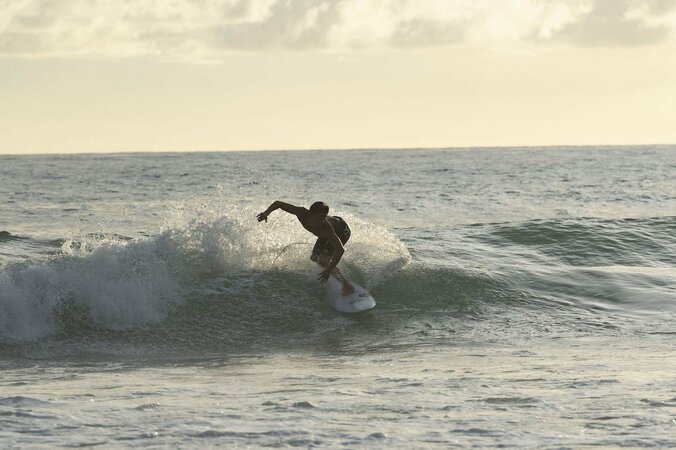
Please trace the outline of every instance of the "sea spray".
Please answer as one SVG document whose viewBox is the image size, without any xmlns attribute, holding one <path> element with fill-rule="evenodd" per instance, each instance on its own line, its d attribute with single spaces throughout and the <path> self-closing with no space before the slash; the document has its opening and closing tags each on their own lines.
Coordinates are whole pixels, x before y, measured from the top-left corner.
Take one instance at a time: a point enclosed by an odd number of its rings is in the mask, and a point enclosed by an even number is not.
<svg viewBox="0 0 676 450">
<path fill-rule="evenodd" d="M 0 274 L 0 303 L 4 311 L 0 333 L 4 339 L 24 341 L 34 340 L 60 331 L 59 312 L 62 308 L 74 306 L 85 311 L 95 326 L 113 330 L 121 330 L 138 327 L 162 319 L 173 304 L 180 300 L 181 288 L 169 267 L 161 249 L 154 240 L 125 241 L 104 239 L 77 245 L 70 241 L 64 245 L 64 254 L 42 261 L 18 263 L 1 268 Z"/>
<path fill-rule="evenodd" d="M 30 341 L 57 334 L 72 333 L 74 328 L 91 327 L 114 331 L 134 329 L 161 322 L 184 301 L 203 303 L 215 292 L 222 301 L 233 305 L 245 297 L 253 310 L 242 315 L 260 314 L 256 304 L 283 294 L 289 288 L 298 295 L 317 296 L 316 265 L 308 259 L 314 238 L 303 229 L 294 217 L 280 214 L 268 224 L 256 223 L 252 210 L 229 209 L 227 213 L 217 213 L 213 209 L 199 208 L 192 216 L 186 215 L 163 229 L 159 235 L 145 238 L 131 239 L 120 235 L 97 233 L 64 241 L 59 255 L 44 259 L 10 264 L 0 270 L 0 303 L 4 311 L 0 332 L 3 339 L 11 341 Z M 342 264 L 352 276 L 375 287 L 409 262 L 410 256 L 404 245 L 389 230 L 358 218 L 348 216 L 354 231 Z"/>
</svg>

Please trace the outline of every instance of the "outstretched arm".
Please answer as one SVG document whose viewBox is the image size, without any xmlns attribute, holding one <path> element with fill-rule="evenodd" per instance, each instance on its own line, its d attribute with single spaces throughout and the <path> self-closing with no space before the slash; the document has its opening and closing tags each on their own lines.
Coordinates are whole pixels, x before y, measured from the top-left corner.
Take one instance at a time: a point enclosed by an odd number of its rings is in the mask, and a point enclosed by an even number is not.
<svg viewBox="0 0 676 450">
<path fill-rule="evenodd" d="M 274 201 L 268 208 L 268 209 L 261 213 L 257 215 L 257 220 L 260 222 L 264 220 L 267 222 L 268 215 L 277 209 L 281 209 L 286 212 L 298 216 L 305 211 L 305 208 L 300 207 L 279 201 Z"/>
</svg>

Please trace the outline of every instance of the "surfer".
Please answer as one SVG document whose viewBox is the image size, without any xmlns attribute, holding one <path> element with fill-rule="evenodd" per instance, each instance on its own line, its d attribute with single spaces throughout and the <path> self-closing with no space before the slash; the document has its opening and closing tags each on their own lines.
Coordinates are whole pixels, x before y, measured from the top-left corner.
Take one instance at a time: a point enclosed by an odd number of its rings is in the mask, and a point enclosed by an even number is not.
<svg viewBox="0 0 676 450">
<path fill-rule="evenodd" d="M 344 252 L 344 245 L 350 237 L 352 231 L 342 217 L 328 215 L 329 207 L 326 203 L 319 201 L 312 204 L 309 210 L 303 207 L 296 206 L 276 200 L 263 212 L 257 215 L 258 222 L 267 221 L 268 215 L 277 209 L 281 209 L 286 212 L 295 215 L 306 230 L 318 237 L 312 251 L 310 259 L 325 269 L 319 274 L 318 281 L 322 284 L 326 283 L 332 274 L 342 285 L 342 296 L 348 295 L 354 292 L 354 288 L 347 279 L 340 271 L 337 266 Z"/>
</svg>

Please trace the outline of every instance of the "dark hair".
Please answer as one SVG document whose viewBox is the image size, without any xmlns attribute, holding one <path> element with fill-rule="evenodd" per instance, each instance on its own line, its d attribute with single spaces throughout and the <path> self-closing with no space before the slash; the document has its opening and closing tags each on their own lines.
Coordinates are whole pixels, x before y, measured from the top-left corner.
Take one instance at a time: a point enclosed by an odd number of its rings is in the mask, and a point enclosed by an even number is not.
<svg viewBox="0 0 676 450">
<path fill-rule="evenodd" d="M 325 203 L 320 201 L 313 203 L 310 208 L 310 213 L 312 214 L 316 214 L 320 213 L 323 214 L 328 215 L 329 210 L 329 206 Z"/>
</svg>

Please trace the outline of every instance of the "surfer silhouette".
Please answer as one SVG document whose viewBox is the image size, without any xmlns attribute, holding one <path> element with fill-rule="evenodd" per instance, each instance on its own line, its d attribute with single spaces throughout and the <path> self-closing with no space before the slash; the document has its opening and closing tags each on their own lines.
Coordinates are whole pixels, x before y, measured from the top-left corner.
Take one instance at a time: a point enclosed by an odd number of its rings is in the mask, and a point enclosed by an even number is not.
<svg viewBox="0 0 676 450">
<path fill-rule="evenodd" d="M 328 215 L 329 207 L 326 203 L 320 201 L 313 203 L 309 209 L 278 201 L 274 201 L 266 210 L 256 216 L 259 222 L 265 221 L 272 212 L 279 209 L 296 216 L 303 227 L 318 238 L 313 248 L 310 259 L 325 269 L 319 274 L 318 281 L 322 284 L 326 283 L 332 274 L 342 285 L 342 296 L 348 295 L 354 292 L 353 286 L 340 271 L 337 266 L 344 252 L 344 245 L 350 237 L 352 231 L 342 217 Z"/>
</svg>

